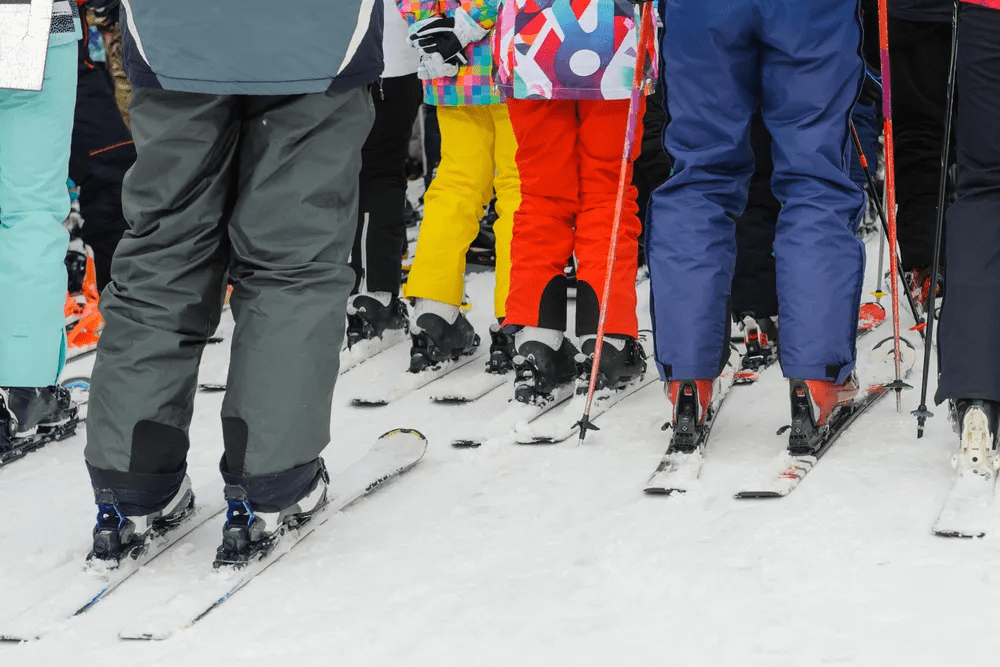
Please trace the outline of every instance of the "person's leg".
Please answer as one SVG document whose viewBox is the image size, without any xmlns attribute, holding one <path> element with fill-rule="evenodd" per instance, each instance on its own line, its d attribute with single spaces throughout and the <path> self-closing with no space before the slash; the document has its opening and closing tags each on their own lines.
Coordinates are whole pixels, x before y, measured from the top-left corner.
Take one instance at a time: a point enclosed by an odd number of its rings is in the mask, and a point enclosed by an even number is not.
<svg viewBox="0 0 1000 667">
<path fill-rule="evenodd" d="M 405 165 L 411 132 L 422 97 L 422 86 L 415 74 L 383 79 L 380 85 L 373 88 L 372 95 L 375 108 L 375 122 L 362 150 L 362 162 L 359 191 L 358 226 L 351 257 L 351 264 L 357 275 L 355 291 L 388 293 L 394 296 L 398 295 L 401 282 L 401 263 L 400 250 L 405 244 L 405 223 L 403 219 L 406 193 Z"/>
<path fill-rule="evenodd" d="M 494 158 L 496 166 L 496 174 L 493 184 L 496 195 L 496 206 L 497 218 L 493 224 L 496 259 L 495 271 L 494 312 L 496 317 L 502 320 L 506 312 L 506 304 L 510 283 L 511 257 L 511 246 L 515 213 L 519 208 L 521 201 L 521 184 L 516 161 L 517 143 L 507 105 L 490 105 L 494 128 Z"/>
<path fill-rule="evenodd" d="M 781 334 L 780 359 L 785 377 L 809 380 L 829 380 L 841 385 L 849 377 L 856 360 L 855 342 L 864 268 L 864 245 L 854 234 L 864 209 L 864 195 L 849 175 L 850 143 L 848 119 L 862 84 L 861 27 L 855 2 L 829 3 L 823 11 L 794 0 L 784 0 L 763 14 L 761 34 L 761 105 L 764 122 L 773 138 L 772 153 L 774 164 L 772 191 L 783 206 L 778 218 L 774 248 L 775 252 Z"/>
<path fill-rule="evenodd" d="M 241 486 L 255 511 L 274 512 L 294 504 L 308 492 L 323 467 L 318 455 L 330 441 L 331 407 L 345 325 L 346 302 L 355 276 L 347 263 L 356 227 L 361 148 L 374 120 L 374 109 L 366 86 L 343 91 L 292 96 L 242 97 L 242 138 L 238 153 L 238 195 L 229 223 L 233 262 L 229 272 L 234 284 L 231 303 L 236 325 L 222 417 L 225 454 L 220 467 L 227 484 Z"/>
<path fill-rule="evenodd" d="M 997 110 L 1000 106 L 1000 11 L 963 4 L 959 24 L 957 135 L 958 199 L 947 211 L 947 254 L 948 279 L 941 316 L 938 340 L 940 374 L 936 398 L 938 404 L 946 399 L 982 399 L 1000 403 L 1000 351 L 996 344 L 996 333 L 1000 324 L 1000 154 L 1000 126 L 997 122 Z"/>
<path fill-rule="evenodd" d="M 521 186 L 521 203 L 514 215 L 511 251 L 510 287 L 506 303 L 505 324 L 565 331 L 567 302 L 565 268 L 573 252 L 575 220 L 580 208 L 579 197 L 577 131 L 578 127 L 577 104 L 574 100 L 523 100 L 507 99 L 507 105 L 517 145 L 516 160 Z"/>
<path fill-rule="evenodd" d="M 940 173 L 940 158 L 943 145 L 952 31 L 950 23 L 919 23 L 889 17 L 889 32 L 897 198 L 898 208 L 900 259 L 904 271 L 926 269 L 932 265 Z"/>
<path fill-rule="evenodd" d="M 734 220 L 746 207 L 748 182 L 755 165 L 749 139 L 749 123 L 757 105 L 758 75 L 758 49 L 750 28 L 755 12 L 750 0 L 741 0 L 720 11 L 713 3 L 688 2 L 671 9 L 663 40 L 663 76 L 667 89 L 668 124 L 664 134 L 664 147 L 674 160 L 674 175 L 653 193 L 647 224 L 647 260 L 649 264 L 653 305 L 656 358 L 666 379 L 712 379 L 717 377 L 729 356 L 730 307 L 729 300 L 736 257 Z"/>
<path fill-rule="evenodd" d="M 0 90 L 0 279 L 3 307 L 0 317 L 0 387 L 40 387 L 57 383 L 65 352 L 64 305 L 67 286 L 66 257 L 68 234 L 61 224 L 71 210 L 67 180 L 76 85 L 76 45 L 66 44 L 49 47 L 42 90 L 38 92 Z"/>
<path fill-rule="evenodd" d="M 495 171 L 493 122 L 489 108 L 480 106 L 438 107 L 437 114 L 442 136 L 442 158 L 435 178 L 424 198 L 424 215 L 414 259 L 405 289 L 406 298 L 428 299 L 457 307 L 462 303 L 467 249 L 479 232 L 479 221 L 491 193 Z"/>
<path fill-rule="evenodd" d="M 630 100 L 585 100 L 578 103 L 580 122 L 578 138 L 580 197 L 580 212 L 577 218 L 574 250 L 577 260 L 577 289 L 576 334 L 582 337 L 596 334 L 607 273 L 607 266 Z M 638 124 L 625 177 L 626 190 L 624 194 L 614 268 L 611 281 L 605 330 L 607 334 L 618 334 L 634 338 L 638 336 L 635 281 L 638 264 L 638 237 L 642 229 L 637 214 L 636 189 L 632 184 L 631 166 L 641 149 L 642 127 Z M 637 118 L 643 118 L 644 99 L 640 98 Z"/>
<path fill-rule="evenodd" d="M 82 43 L 72 150 L 70 162 L 70 176 L 81 189 L 80 211 L 85 223 L 80 232 L 81 239 L 93 249 L 97 290 L 101 292 L 110 281 L 111 264 L 114 251 L 128 227 L 122 211 L 122 184 L 125 174 L 135 160 L 135 148 L 129 131 L 118 112 L 114 91 L 103 66 L 94 64 L 84 57 L 87 47 Z"/>
<path fill-rule="evenodd" d="M 198 367 L 206 341 L 219 323 L 229 256 L 225 228 L 235 186 L 234 159 L 241 136 L 234 97 L 174 92 L 144 88 L 134 91 L 131 108 L 131 128 L 138 156 L 123 185 L 123 209 L 130 228 L 119 245 L 112 265 L 112 280 L 102 295 L 101 310 L 105 323 L 92 376 L 85 455 L 95 490 L 110 489 L 125 515 L 145 515 L 165 507 L 178 492 L 184 479 Z"/>
<path fill-rule="evenodd" d="M 774 250 L 775 228 L 781 205 L 770 190 L 773 167 L 771 156 L 771 137 L 758 113 L 751 123 L 750 138 L 755 160 L 755 168 L 750 183 L 748 202 L 743 214 L 736 220 L 736 233 L 737 255 L 732 291 L 732 311 L 737 320 L 741 320 L 744 313 L 753 313 L 755 319 L 769 318 L 778 314 L 778 310 Z"/>
</svg>

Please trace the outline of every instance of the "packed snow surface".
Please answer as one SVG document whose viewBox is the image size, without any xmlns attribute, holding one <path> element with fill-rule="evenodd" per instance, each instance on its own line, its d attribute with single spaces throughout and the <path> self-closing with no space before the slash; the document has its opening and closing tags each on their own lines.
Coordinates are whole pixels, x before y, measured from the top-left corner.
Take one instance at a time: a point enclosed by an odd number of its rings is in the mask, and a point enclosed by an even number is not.
<svg viewBox="0 0 1000 667">
<path fill-rule="evenodd" d="M 368 383 L 406 369 L 408 351 L 404 345 L 355 368 L 341 378 L 336 391 L 331 443 L 324 454 L 332 473 L 347 467 L 383 432 L 400 426 L 420 429 L 431 441 L 425 458 L 414 470 L 332 519 L 286 557 L 198 624 L 163 642 L 123 642 L 116 635 L 148 609 L 174 596 L 209 569 L 221 535 L 220 519 L 203 526 L 90 611 L 34 643 L 0 645 L 1 665 L 417 665 L 670 665 L 712 666 L 891 665 L 987 665 L 996 661 L 991 642 L 1000 613 L 1000 530 L 974 541 L 937 538 L 929 531 L 954 475 L 949 461 L 958 442 L 940 405 L 923 439 L 915 440 L 918 388 L 904 393 L 901 415 L 890 396 L 855 424 L 789 498 L 739 502 L 732 493 L 767 469 L 786 442 L 774 432 L 789 421 L 787 387 L 778 368 L 770 369 L 755 386 L 734 388 L 715 425 L 698 489 L 682 497 L 647 496 L 641 491 L 664 451 L 670 434 L 659 429 L 670 413 L 658 381 L 603 414 L 581 448 L 574 439 L 558 445 L 518 445 L 497 439 L 475 450 L 455 450 L 448 444 L 500 413 L 511 393 L 506 386 L 469 405 L 432 404 L 426 387 L 386 407 L 357 408 L 346 403 Z M 0 532 L 2 615 L 16 614 L 84 561 L 96 512 L 82 454 L 86 436 L 82 431 L 0 471 L 0 488 L 7 514 Z M 221 495 L 221 393 L 198 393 L 188 469 L 195 486 Z M 471 318 L 486 342 L 492 302 L 492 276 L 470 275 Z M 225 382 L 226 344 L 207 347 L 200 381 Z M 858 343 L 861 377 L 877 375 L 867 352 L 892 329 L 889 321 Z M 89 374 L 92 357 L 70 363 L 64 376 Z M 228 338 L 233 326 L 228 314 L 219 332 Z M 869 290 L 874 288 L 874 261 L 869 261 Z M 919 363 L 909 382 L 919 387 Z"/>
</svg>

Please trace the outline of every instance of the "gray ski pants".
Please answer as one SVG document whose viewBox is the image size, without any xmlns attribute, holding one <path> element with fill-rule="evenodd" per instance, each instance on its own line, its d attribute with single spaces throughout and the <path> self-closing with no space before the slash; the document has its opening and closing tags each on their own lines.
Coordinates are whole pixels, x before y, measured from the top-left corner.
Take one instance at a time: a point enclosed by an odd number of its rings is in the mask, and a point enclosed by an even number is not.
<svg viewBox="0 0 1000 667">
<path fill-rule="evenodd" d="M 345 323 L 346 300 L 355 278 L 348 262 L 356 226 L 361 147 L 373 123 L 374 109 L 366 86 L 345 91 L 289 96 L 243 96 L 198 94 L 149 89 L 135 90 L 131 107 L 132 131 L 138 156 L 123 185 L 123 209 L 130 227 L 114 255 L 111 283 L 102 295 L 101 309 L 105 322 L 92 379 L 85 454 L 94 488 L 114 491 L 125 514 L 143 513 L 163 507 L 183 480 L 199 362 L 206 342 L 219 324 L 227 279 L 233 283 L 232 310 L 236 324 L 222 417 L 225 452 L 220 468 L 227 483 L 243 485 L 258 511 L 273 511 L 293 503 L 308 491 L 320 468 L 319 454 L 330 441 L 331 405 Z"/>
</svg>

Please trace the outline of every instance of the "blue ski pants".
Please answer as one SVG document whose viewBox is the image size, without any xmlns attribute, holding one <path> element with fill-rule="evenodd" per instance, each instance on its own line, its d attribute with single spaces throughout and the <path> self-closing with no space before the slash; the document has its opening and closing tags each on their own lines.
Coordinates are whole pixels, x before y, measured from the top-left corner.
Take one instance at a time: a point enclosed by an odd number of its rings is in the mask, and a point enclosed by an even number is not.
<svg viewBox="0 0 1000 667">
<path fill-rule="evenodd" d="M 72 42 L 49 45 L 42 90 L 37 92 L 0 90 L 0 386 L 46 386 L 56 383 L 65 357 L 64 305 L 67 287 L 67 276 L 64 262 L 68 243 L 68 233 L 61 224 L 69 213 L 70 205 L 67 182 L 77 78 L 77 45 Z"/>
<path fill-rule="evenodd" d="M 849 117 L 863 80 L 860 21 L 857 0 L 667 0 L 662 81 L 668 91 L 669 123 L 664 134 L 664 147 L 674 161 L 674 175 L 653 194 L 648 227 L 647 253 L 651 274 L 656 356 L 663 377 L 705 379 L 717 376 L 728 354 L 729 300 L 736 255 L 735 219 L 745 210 L 754 160 L 749 137 L 750 120 L 758 107 L 772 139 L 773 174 L 770 187 L 782 206 L 776 226 L 774 248 L 777 277 L 781 364 L 786 377 L 843 381 L 856 365 L 855 339 L 864 265 L 864 247 L 854 234 L 864 209 L 864 194 L 850 179 Z"/>
</svg>

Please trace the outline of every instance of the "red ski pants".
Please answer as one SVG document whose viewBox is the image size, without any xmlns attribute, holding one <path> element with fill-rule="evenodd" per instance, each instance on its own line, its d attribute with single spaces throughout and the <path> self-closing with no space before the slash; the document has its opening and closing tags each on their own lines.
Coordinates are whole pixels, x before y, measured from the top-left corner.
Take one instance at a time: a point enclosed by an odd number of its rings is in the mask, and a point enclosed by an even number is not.
<svg viewBox="0 0 1000 667">
<path fill-rule="evenodd" d="M 595 334 L 607 271 L 608 256 L 628 113 L 629 100 L 506 100 L 517 143 L 516 160 L 521 182 L 521 203 L 514 216 L 510 291 L 507 298 L 505 324 L 532 326 L 566 331 L 566 281 L 563 271 L 574 254 L 578 264 L 576 335 Z M 636 189 L 631 183 L 631 163 L 639 154 L 642 131 L 641 121 L 638 125 L 626 176 L 626 188 L 606 324 L 606 333 L 638 336 L 635 281 L 641 226 L 637 216 Z M 641 98 L 637 117 L 642 118 L 645 104 Z"/>
</svg>

